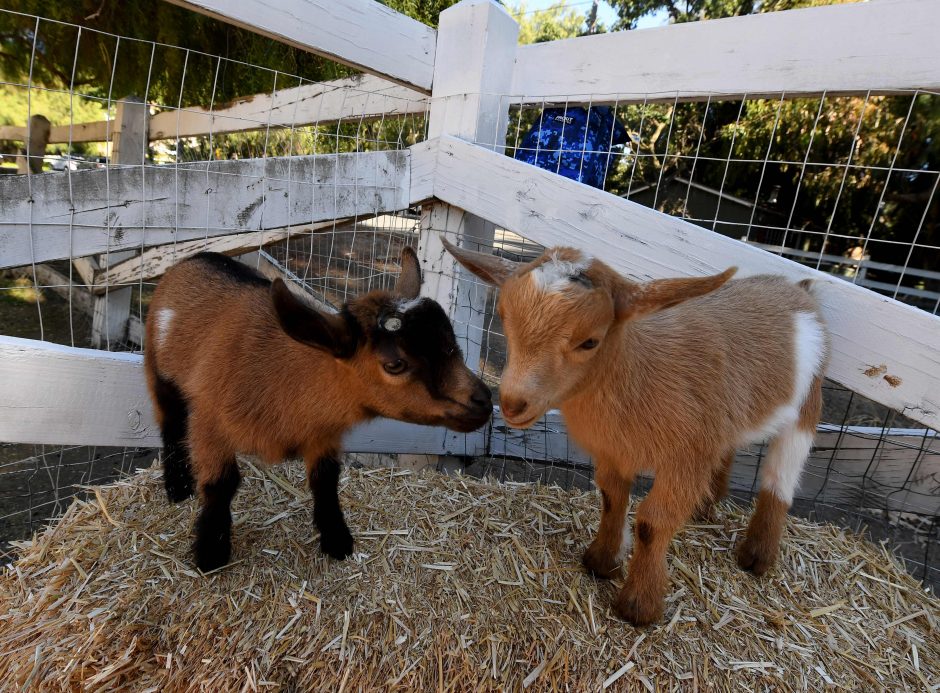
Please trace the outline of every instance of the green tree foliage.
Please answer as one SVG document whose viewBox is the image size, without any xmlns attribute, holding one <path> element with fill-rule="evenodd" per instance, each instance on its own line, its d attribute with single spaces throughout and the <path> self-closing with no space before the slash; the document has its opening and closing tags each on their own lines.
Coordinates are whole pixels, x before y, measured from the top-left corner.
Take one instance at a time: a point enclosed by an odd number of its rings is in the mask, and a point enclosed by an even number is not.
<svg viewBox="0 0 940 693">
<path fill-rule="evenodd" d="M 239 96 L 273 90 L 275 77 L 272 70 L 310 80 L 331 79 L 349 73 L 348 69 L 315 55 L 164 2 L 149 0 L 7 0 L 4 8 L 12 12 L 0 12 L 0 72 L 5 80 L 26 83 L 31 72 L 33 84 L 73 89 L 83 94 L 102 100 L 136 94 L 156 103 L 187 106 L 223 103 Z"/>
<path fill-rule="evenodd" d="M 665 12 L 671 22 L 678 23 L 743 15 L 759 12 L 770 12 L 847 2 L 856 2 L 861 0 L 609 0 L 609 4 L 618 11 L 620 22 L 616 28 L 633 29 L 641 18 L 661 12 Z"/>
<path fill-rule="evenodd" d="M 568 6 L 566 1 L 560 1 L 542 10 L 529 10 L 525 2 L 521 2 L 510 7 L 509 11 L 519 24 L 519 44 L 529 44 L 574 37 L 582 34 L 585 29 L 585 15 Z"/>
</svg>

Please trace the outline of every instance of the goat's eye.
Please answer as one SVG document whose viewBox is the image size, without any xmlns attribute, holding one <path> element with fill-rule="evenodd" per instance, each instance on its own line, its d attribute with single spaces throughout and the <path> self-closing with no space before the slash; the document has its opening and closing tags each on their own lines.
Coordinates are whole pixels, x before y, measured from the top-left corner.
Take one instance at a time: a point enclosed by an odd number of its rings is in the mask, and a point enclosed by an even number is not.
<svg viewBox="0 0 940 693">
<path fill-rule="evenodd" d="M 590 338 L 580 344 L 578 348 L 582 350 L 591 350 L 597 347 L 599 343 L 598 339 Z"/>
<path fill-rule="evenodd" d="M 387 373 L 395 375 L 403 373 L 407 368 L 407 363 L 401 359 L 396 359 L 395 361 L 384 363 L 383 368 Z"/>
</svg>

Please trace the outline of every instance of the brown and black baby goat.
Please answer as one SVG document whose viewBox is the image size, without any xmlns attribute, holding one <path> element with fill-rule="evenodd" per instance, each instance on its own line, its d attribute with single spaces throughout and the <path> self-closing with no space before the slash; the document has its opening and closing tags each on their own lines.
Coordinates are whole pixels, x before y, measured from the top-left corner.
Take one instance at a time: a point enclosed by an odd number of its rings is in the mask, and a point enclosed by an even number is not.
<svg viewBox="0 0 940 693">
<path fill-rule="evenodd" d="M 418 297 L 421 278 L 416 254 L 407 247 L 402 252 L 402 271 L 394 292 L 374 291 L 352 300 L 337 314 L 327 314 L 305 304 L 279 278 L 272 283 L 254 270 L 222 254 L 202 253 L 171 267 L 157 287 L 147 315 L 145 370 L 164 444 L 164 481 L 171 502 L 185 500 L 197 489 L 202 500 L 194 547 L 197 566 L 205 572 L 227 564 L 231 550 L 231 502 L 240 481 L 235 453 L 256 454 L 270 464 L 302 454 L 314 500 L 314 518 L 323 552 L 339 560 L 351 555 L 353 542 L 338 500 L 339 458 L 342 435 L 356 424 L 380 416 L 468 432 L 482 426 L 492 413 L 490 390 L 464 364 L 452 327 L 443 309 L 434 300 Z"/>
</svg>

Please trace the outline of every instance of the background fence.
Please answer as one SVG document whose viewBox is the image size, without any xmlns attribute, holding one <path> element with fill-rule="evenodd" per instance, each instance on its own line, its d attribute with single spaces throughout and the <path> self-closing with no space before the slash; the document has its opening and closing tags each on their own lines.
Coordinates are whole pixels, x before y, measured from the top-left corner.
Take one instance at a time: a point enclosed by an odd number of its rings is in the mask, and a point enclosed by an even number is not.
<svg viewBox="0 0 940 693">
<path fill-rule="evenodd" d="M 316 82 L 238 61 L 23 15 L 4 14 L 36 53 L 46 40 L 72 38 L 77 72 L 85 41 L 112 44 L 112 83 L 90 95 L 75 87 L 5 79 L 1 86 L 24 102 L 22 125 L 0 127 L 0 137 L 21 150 L 18 175 L 0 176 L 0 257 L 2 261 L 0 371 L 7 385 L 0 402 L 0 478 L 0 540 L 21 539 L 64 508 L 72 492 L 153 461 L 159 442 L 140 374 L 141 325 L 154 284 L 172 262 L 204 249 L 225 252 L 303 287 L 325 309 L 393 280 L 402 245 L 418 247 L 426 277 L 425 292 L 448 306 L 469 362 L 497 392 L 507 354 L 492 292 L 455 267 L 440 245 L 440 235 L 517 260 L 535 257 L 546 244 L 581 246 L 634 278 L 700 273 L 737 263 L 745 274 L 773 270 L 797 277 L 814 271 L 837 342 L 822 424 L 794 510 L 887 537 L 925 584 L 940 585 L 940 443 L 936 442 L 940 281 L 940 152 L 940 56 L 925 31 L 940 18 L 935 4 L 921 0 L 815 9 L 516 47 L 515 23 L 493 4 L 466 2 L 443 13 L 438 33 L 364 0 L 343 0 L 362 12 L 354 24 L 296 26 L 277 13 L 258 15 L 259 2 L 190 4 L 334 58 L 337 78 Z M 591 461 L 571 444 L 557 412 L 526 432 L 508 429 L 498 414 L 485 430 L 468 435 L 378 421 L 351 434 L 348 449 L 449 470 L 460 457 L 468 472 L 586 487 L 591 480 Z M 742 501 L 753 496 L 764 449 L 757 445 L 737 457 L 731 491 Z M 605 137 L 565 134 L 569 118 L 603 112 L 612 123 Z M 375 38 L 378 56 L 334 37 L 381 26 L 408 39 Z M 268 81 L 270 91 L 219 101 L 234 73 L 249 82 Z M 69 99 L 70 122 L 45 123 L 37 106 L 50 97 Z M 600 167 L 600 190 L 558 176 L 563 168 Z M 135 85 L 119 78 L 124 55 L 151 56 Z M 558 143 L 525 143 L 557 116 L 562 124 Z M 212 90 L 198 91 L 188 74 L 212 73 Z M 158 78 L 176 85 L 154 100 L 150 87 Z M 543 172 L 519 160 L 529 155 L 557 166 Z M 353 75 L 341 62 L 381 75 Z M 867 50 L 878 30 L 881 53 Z"/>
</svg>

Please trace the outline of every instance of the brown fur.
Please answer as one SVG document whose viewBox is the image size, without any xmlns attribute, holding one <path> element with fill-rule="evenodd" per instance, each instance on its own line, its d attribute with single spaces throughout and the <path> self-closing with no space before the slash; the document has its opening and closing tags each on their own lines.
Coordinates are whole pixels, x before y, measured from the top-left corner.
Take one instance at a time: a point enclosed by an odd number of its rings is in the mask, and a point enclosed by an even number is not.
<svg viewBox="0 0 940 693">
<path fill-rule="evenodd" d="M 728 281 L 734 269 L 706 278 L 661 280 L 640 284 L 628 281 L 599 261 L 586 262 L 579 251 L 566 248 L 548 249 L 538 261 L 514 267 L 492 257 L 453 248 L 451 252 L 470 269 L 501 286 L 499 309 L 507 336 L 509 359 L 501 384 L 501 401 L 507 422 L 525 429 L 552 407 L 560 407 L 572 437 L 595 458 L 597 484 L 606 498 L 598 533 L 583 557 L 587 569 L 599 576 L 615 573 L 629 486 L 637 472 L 653 472 L 655 485 L 637 511 L 635 545 L 626 583 L 615 605 L 620 614 L 636 625 L 646 624 L 661 617 L 667 583 L 665 553 L 673 535 L 697 509 L 707 513 L 708 505 L 725 494 L 735 447 L 793 397 L 795 370 L 793 314 L 797 311 L 819 315 L 816 302 L 806 288 L 774 275 Z M 746 544 L 761 558 L 746 565 L 760 574 L 775 554 L 787 507 L 759 499 Z M 551 260 L 583 267 L 580 275 L 547 291 L 531 274 Z M 800 413 L 800 427 L 812 431 L 818 421 L 821 379 L 817 377 Z"/>
<path fill-rule="evenodd" d="M 347 317 L 319 314 L 329 334 L 351 330 L 347 322 L 354 319 L 359 335 L 353 353 L 341 355 L 290 336 L 273 301 L 281 291 L 280 300 L 297 311 L 300 328 L 318 324 L 315 313 L 289 294 L 285 286 L 227 274 L 197 257 L 170 268 L 154 293 L 146 323 L 146 373 L 159 424 L 164 429 L 177 412 L 165 412 L 157 391 L 167 381 L 177 388 L 188 412 L 185 441 L 197 487 L 205 504 L 219 480 L 224 480 L 218 505 L 237 488 L 236 453 L 254 453 L 270 464 L 300 455 L 305 459 L 315 497 L 319 477 L 334 485 L 333 497 L 324 489 L 324 503 L 332 508 L 342 437 L 353 425 L 378 416 L 469 431 L 485 423 L 491 410 L 489 390 L 463 363 L 450 326 L 438 306 L 439 319 L 429 329 L 428 340 L 442 339 L 443 380 L 432 388 L 416 368 L 401 375 L 389 375 L 382 364 L 412 358 L 390 338 L 379 342 L 368 335 L 379 328 L 379 317 L 399 298 L 389 292 L 375 291 L 349 303 Z M 398 287 L 406 299 L 416 295 L 421 280 L 416 258 L 409 248 L 403 255 L 403 273 Z M 338 502 L 325 522 L 344 525 Z M 174 311 L 167 330 L 161 329 L 160 314 L 167 310 Z M 325 542 L 329 528 L 320 527 Z M 321 464 L 326 471 L 318 477 L 317 472 Z"/>
</svg>

